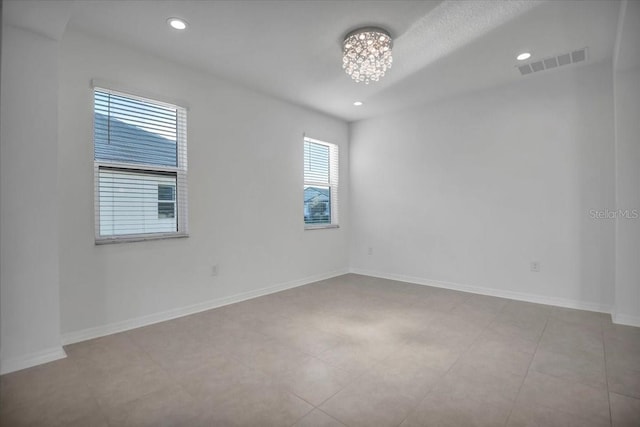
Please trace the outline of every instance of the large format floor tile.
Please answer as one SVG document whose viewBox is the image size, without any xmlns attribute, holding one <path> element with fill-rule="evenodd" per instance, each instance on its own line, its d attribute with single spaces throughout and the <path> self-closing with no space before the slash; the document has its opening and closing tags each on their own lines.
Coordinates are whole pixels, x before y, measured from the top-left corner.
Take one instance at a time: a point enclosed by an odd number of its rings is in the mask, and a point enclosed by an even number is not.
<svg viewBox="0 0 640 427">
<path fill-rule="evenodd" d="M 350 274 L 189 316 L 67 346 L 68 358 L 0 377 L 0 426 L 12 427 L 239 426 L 309 427 L 402 426 L 475 426 L 612 427 L 640 426 L 640 329 L 612 324 L 607 315 L 503 299 Z"/>
<path fill-rule="evenodd" d="M 610 419 L 608 395 L 605 389 L 592 387 L 560 378 L 534 372 L 530 372 L 527 376 L 518 397 L 518 402 L 522 404 L 529 404 L 535 406 L 541 406 L 594 420 L 600 422 L 604 422 Z"/>
<path fill-rule="evenodd" d="M 532 426 L 549 427 L 603 427 L 610 426 L 610 421 L 607 419 L 592 419 L 550 408 L 541 406 L 534 406 L 526 403 L 518 404 L 513 408 L 506 427 L 528 427 Z"/>
<path fill-rule="evenodd" d="M 389 386 L 388 381 L 380 380 L 357 382 L 339 392 L 321 405 L 320 409 L 348 426 L 396 426 L 400 424 L 415 404 L 415 399 L 401 393 L 393 386 Z"/>
<path fill-rule="evenodd" d="M 296 423 L 294 427 L 345 427 L 344 425 L 335 419 L 318 409 L 314 409 L 313 411 L 308 414 L 297 423 Z"/>
<path fill-rule="evenodd" d="M 405 427 L 424 427 L 428 426 L 441 427 L 457 427 L 461 426 L 476 427 L 489 427 L 505 425 L 509 413 L 510 405 L 506 403 L 490 403 L 461 397 L 456 395 L 452 396 L 438 393 L 428 395 L 404 421 L 400 426 Z"/>
<path fill-rule="evenodd" d="M 611 411 L 613 427 L 631 427 L 640 425 L 640 400 L 620 395 L 614 393 L 610 393 Z"/>
<path fill-rule="evenodd" d="M 581 383 L 598 388 L 606 388 L 606 377 L 604 360 L 596 360 L 578 355 L 569 356 L 565 354 L 550 352 L 540 350 L 536 353 L 531 365 L 531 369 L 538 372 Z"/>
<path fill-rule="evenodd" d="M 346 386 L 357 377 L 348 372 L 330 365 L 322 360 L 315 358 L 308 358 L 303 363 L 293 367 L 281 376 L 279 382 L 281 386 L 310 403 L 314 405 L 319 405 Z"/>
</svg>

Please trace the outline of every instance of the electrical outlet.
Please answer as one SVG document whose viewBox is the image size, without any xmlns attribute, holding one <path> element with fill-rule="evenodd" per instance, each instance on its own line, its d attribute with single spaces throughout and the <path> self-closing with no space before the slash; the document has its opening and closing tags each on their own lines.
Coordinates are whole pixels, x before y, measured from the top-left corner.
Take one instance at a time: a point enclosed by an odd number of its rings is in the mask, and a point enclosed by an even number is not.
<svg viewBox="0 0 640 427">
<path fill-rule="evenodd" d="M 373 255 L 373 249 L 372 247 L 368 247 L 368 252 L 367 252 L 369 256 Z"/>
<path fill-rule="evenodd" d="M 215 264 L 211 267 L 211 276 L 217 276 L 218 274 L 218 266 L 219 265 Z"/>
<path fill-rule="evenodd" d="M 536 261 L 532 261 L 530 264 L 530 270 L 533 272 L 540 272 L 540 262 Z"/>
</svg>

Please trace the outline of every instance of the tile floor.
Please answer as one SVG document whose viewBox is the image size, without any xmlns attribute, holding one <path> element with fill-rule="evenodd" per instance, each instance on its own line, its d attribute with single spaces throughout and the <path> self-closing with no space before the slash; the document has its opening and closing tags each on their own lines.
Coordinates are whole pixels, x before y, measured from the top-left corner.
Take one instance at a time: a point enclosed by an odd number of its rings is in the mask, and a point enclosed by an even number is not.
<svg viewBox="0 0 640 427">
<path fill-rule="evenodd" d="M 640 426 L 640 328 L 612 325 L 609 315 L 532 304 L 355 275 L 347 275 L 206 312 L 65 347 L 69 358 L 0 377 L 0 425 L 5 426 L 336 426 Z"/>
</svg>

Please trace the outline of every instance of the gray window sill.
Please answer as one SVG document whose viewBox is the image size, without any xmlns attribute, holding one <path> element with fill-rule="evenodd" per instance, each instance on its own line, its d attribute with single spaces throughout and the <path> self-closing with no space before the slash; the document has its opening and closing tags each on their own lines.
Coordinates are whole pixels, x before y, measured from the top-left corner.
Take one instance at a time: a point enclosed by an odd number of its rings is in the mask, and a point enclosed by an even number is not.
<svg viewBox="0 0 640 427">
<path fill-rule="evenodd" d="M 322 225 L 305 225 L 305 231 L 308 230 L 312 230 L 329 229 L 333 229 L 340 228 L 338 224 L 324 224 Z"/>
<path fill-rule="evenodd" d="M 97 245 L 137 242 L 153 240 L 157 240 L 189 237 L 188 233 L 157 233 L 159 234 L 136 235 L 125 236 L 109 238 L 110 237 L 102 238 L 96 238 L 95 243 Z"/>
</svg>

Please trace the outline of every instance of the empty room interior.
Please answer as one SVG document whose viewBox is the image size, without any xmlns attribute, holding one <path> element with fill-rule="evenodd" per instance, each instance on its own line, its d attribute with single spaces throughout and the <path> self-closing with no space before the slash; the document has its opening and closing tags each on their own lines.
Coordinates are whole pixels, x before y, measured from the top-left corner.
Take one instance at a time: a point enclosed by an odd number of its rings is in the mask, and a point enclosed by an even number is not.
<svg viewBox="0 0 640 427">
<path fill-rule="evenodd" d="M 138 426 L 403 426 L 544 426 L 640 426 L 640 0 L 537 1 L 173 0 L 0 0 L 2 18 L 0 97 L 0 426 L 89 427 Z"/>
</svg>

